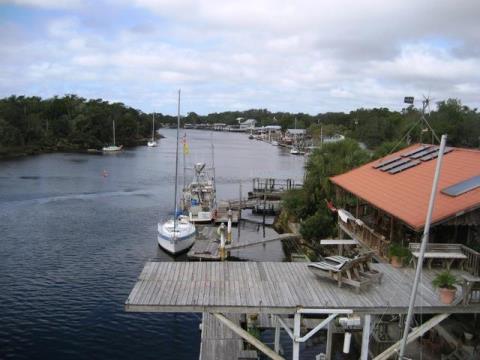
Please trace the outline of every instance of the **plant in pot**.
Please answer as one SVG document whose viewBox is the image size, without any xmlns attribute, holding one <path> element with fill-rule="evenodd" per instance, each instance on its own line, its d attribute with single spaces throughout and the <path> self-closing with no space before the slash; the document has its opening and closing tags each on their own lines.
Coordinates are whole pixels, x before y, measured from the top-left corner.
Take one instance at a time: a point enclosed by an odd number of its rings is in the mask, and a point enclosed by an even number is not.
<svg viewBox="0 0 480 360">
<path fill-rule="evenodd" d="M 396 268 L 401 268 L 403 265 L 403 261 L 410 256 L 410 253 L 408 249 L 397 243 L 392 243 L 389 248 L 389 252 L 388 253 L 391 263 L 392 266 Z"/>
<path fill-rule="evenodd" d="M 456 293 L 456 289 L 455 285 L 457 282 L 457 278 L 448 271 L 445 271 L 440 273 L 433 279 L 432 284 L 434 287 L 439 289 L 440 301 L 444 304 L 451 304 L 455 298 Z"/>
</svg>

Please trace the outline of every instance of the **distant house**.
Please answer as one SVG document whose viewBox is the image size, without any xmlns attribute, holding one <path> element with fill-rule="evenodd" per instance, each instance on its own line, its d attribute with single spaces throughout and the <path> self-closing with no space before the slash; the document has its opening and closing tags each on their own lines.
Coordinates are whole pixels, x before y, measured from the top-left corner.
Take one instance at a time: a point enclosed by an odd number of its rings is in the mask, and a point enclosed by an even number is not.
<svg viewBox="0 0 480 360">
<path fill-rule="evenodd" d="M 256 120 L 254 119 L 248 119 L 242 122 L 242 121 L 240 120 L 244 118 L 238 118 L 241 119 L 237 121 L 239 121 L 239 126 L 240 130 L 247 130 L 254 129 L 256 124 Z"/>
<path fill-rule="evenodd" d="M 353 215 L 353 221 L 338 221 L 341 230 L 376 251 L 380 256 L 385 257 L 390 243 L 399 241 L 405 245 L 409 242 L 420 242 L 425 222 L 438 153 L 438 146 L 417 144 L 390 155 L 330 179 L 336 189 L 336 207 L 343 207 Z M 447 148 L 443 160 L 430 233 L 430 242 L 451 243 L 458 243 L 476 248 L 480 247 L 480 150 L 457 148 Z"/>
<path fill-rule="evenodd" d="M 287 129 L 286 131 L 286 135 L 288 136 L 292 136 L 301 137 L 305 136 L 306 132 L 306 129 Z"/>
</svg>

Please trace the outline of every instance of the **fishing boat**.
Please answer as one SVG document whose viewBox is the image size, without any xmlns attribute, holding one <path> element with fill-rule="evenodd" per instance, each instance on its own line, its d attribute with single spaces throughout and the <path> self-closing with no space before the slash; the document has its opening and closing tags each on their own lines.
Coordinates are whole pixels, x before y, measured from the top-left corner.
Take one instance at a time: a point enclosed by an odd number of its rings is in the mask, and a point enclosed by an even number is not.
<svg viewBox="0 0 480 360">
<path fill-rule="evenodd" d="M 179 214 L 179 210 L 177 204 L 177 195 L 178 163 L 179 141 L 180 117 L 180 89 L 178 95 L 178 105 L 177 128 L 176 151 L 175 174 L 174 208 L 174 218 L 162 223 L 158 223 L 158 230 L 157 239 L 159 246 L 168 252 L 175 255 L 184 251 L 191 247 L 195 240 L 195 225 L 189 221 L 187 217 Z"/>
<path fill-rule="evenodd" d="M 298 148 L 299 147 L 293 146 L 290 151 L 290 154 L 295 155 L 303 155 L 306 153 Z"/>
<path fill-rule="evenodd" d="M 113 145 L 106 146 L 102 148 L 102 151 L 106 153 L 109 153 L 121 151 L 123 149 L 123 145 L 117 146 L 116 147 L 115 130 L 115 122 L 113 119 L 112 123 L 113 121 Z"/>
<path fill-rule="evenodd" d="M 182 202 L 184 214 L 188 214 L 189 220 L 193 223 L 210 223 L 214 218 L 214 211 L 216 203 L 216 197 L 214 173 L 214 168 L 208 169 L 205 163 L 198 163 L 194 165 L 194 177 L 192 182 L 184 189 Z"/>
<path fill-rule="evenodd" d="M 155 114 L 153 114 L 152 121 L 152 138 L 147 144 L 148 147 L 156 147 L 157 145 L 157 143 L 155 139 Z"/>
</svg>

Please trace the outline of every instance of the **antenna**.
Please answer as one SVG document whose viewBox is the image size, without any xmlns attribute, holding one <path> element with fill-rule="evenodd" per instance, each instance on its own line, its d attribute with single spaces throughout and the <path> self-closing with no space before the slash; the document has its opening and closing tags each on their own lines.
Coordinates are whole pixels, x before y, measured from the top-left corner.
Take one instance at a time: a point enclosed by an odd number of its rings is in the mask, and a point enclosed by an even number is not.
<svg viewBox="0 0 480 360">
<path fill-rule="evenodd" d="M 422 106 L 422 110 L 421 119 L 426 125 L 431 132 L 432 134 L 432 144 L 434 143 L 434 139 L 436 139 L 440 144 L 440 140 L 426 118 L 425 115 L 426 110 L 428 109 L 428 116 L 430 113 L 430 106 L 431 98 L 428 96 L 423 95 Z"/>
</svg>

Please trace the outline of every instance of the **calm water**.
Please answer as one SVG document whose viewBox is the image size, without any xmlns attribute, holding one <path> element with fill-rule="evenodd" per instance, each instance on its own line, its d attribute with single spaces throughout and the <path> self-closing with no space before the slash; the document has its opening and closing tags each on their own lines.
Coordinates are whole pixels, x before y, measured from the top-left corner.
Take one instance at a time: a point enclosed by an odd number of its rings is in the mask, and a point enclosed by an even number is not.
<svg viewBox="0 0 480 360">
<path fill-rule="evenodd" d="M 124 312 L 123 305 L 146 260 L 154 258 L 170 261 L 174 260 L 159 249 L 156 242 L 156 222 L 172 213 L 174 185 L 175 130 L 164 130 L 165 139 L 160 140 L 159 148 L 141 147 L 114 155 L 50 154 L 0 162 L 0 358 L 57 359 L 197 359 L 200 339 L 198 328 L 200 314 L 136 314 Z M 211 142 L 215 144 L 215 159 L 218 199 L 239 197 L 239 181 L 243 182 L 244 195 L 251 187 L 251 178 L 256 176 L 301 179 L 303 175 L 303 158 L 291 156 L 287 150 L 252 140 L 241 134 L 200 132 L 191 130 L 187 132 L 191 152 L 186 162 L 211 161 Z M 252 250 L 244 255 L 253 259 L 282 257 L 278 244 Z M 101 176 L 104 169 L 109 173 L 108 177 Z"/>
</svg>

